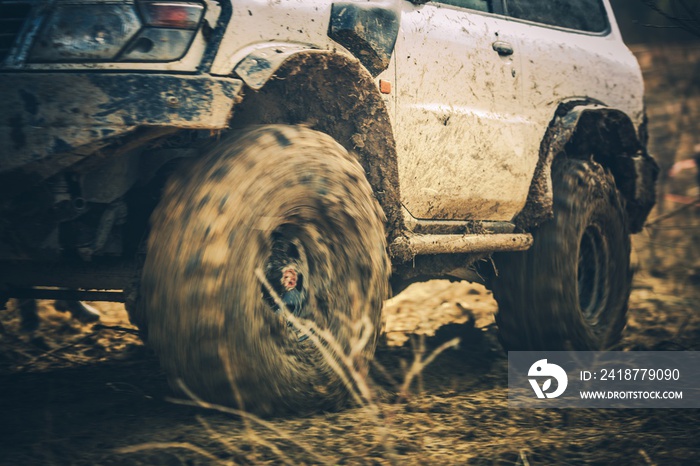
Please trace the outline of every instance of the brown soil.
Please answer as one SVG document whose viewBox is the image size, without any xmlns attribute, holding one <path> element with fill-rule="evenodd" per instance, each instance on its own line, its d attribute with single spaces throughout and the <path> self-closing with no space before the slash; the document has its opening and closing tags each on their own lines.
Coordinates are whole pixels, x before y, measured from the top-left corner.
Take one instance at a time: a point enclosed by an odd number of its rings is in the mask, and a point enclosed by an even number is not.
<svg viewBox="0 0 700 466">
<path fill-rule="evenodd" d="M 105 313 L 101 324 L 86 327 L 55 311 L 49 302 L 41 302 L 42 327 L 32 335 L 20 334 L 18 313 L 10 302 L 9 311 L 0 313 L 0 465 L 33 464 L 304 464 L 325 462 L 332 464 L 691 464 L 700 454 L 699 410 L 519 410 L 507 408 L 507 376 L 505 355 L 497 341 L 493 319 L 495 304 L 488 291 L 476 285 L 435 281 L 413 286 L 386 304 L 387 332 L 372 373 L 375 405 L 301 418 L 292 417 L 262 421 L 176 404 L 155 359 L 136 337 L 121 305 L 94 303 Z M 700 345 L 700 317 L 697 313 L 697 289 L 638 273 L 632 297 L 629 324 L 625 330 L 622 349 L 653 350 L 697 350 Z M 443 352 L 412 385 L 407 400 L 398 395 L 403 378 L 422 347 L 426 353 L 456 335 L 462 338 L 461 347 Z"/>
</svg>

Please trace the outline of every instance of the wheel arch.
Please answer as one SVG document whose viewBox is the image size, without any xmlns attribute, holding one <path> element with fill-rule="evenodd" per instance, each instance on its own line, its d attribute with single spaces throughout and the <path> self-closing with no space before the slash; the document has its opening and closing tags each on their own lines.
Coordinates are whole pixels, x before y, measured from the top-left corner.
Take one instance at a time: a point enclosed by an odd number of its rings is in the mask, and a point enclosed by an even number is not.
<svg viewBox="0 0 700 466">
<path fill-rule="evenodd" d="M 243 80 L 252 84 L 245 87 L 243 101 L 236 108 L 230 127 L 234 130 L 252 125 L 278 123 L 303 125 L 330 135 L 350 152 L 356 154 L 387 218 L 386 227 L 389 242 L 403 230 L 403 220 L 401 215 L 396 148 L 388 110 L 371 74 L 358 60 L 347 55 L 328 51 L 297 48 L 278 55 L 285 55 L 279 62 L 275 62 L 263 75 L 248 74 L 247 67 L 236 66 L 236 71 Z"/>
<path fill-rule="evenodd" d="M 629 116 L 620 110 L 605 106 L 599 102 L 591 100 L 577 100 L 560 104 L 541 142 L 538 161 L 528 195 L 526 206 L 516 218 L 514 223 L 524 230 L 531 230 L 552 216 L 552 191 L 551 172 L 552 164 L 557 157 L 592 158 L 610 171 L 624 200 L 630 232 L 639 232 L 656 201 L 655 183 L 658 175 L 658 165 L 646 150 L 646 117 L 638 132 Z"/>
</svg>

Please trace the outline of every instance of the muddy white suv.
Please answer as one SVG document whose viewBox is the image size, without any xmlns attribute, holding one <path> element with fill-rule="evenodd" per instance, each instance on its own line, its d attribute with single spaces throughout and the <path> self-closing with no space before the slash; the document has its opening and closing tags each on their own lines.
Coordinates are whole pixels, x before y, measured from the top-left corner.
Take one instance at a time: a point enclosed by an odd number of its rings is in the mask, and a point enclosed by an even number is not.
<svg viewBox="0 0 700 466">
<path fill-rule="evenodd" d="M 123 301 L 174 383 L 214 402 L 242 405 L 257 412 L 318 410 L 339 406 L 355 379 L 366 372 L 380 332 L 382 303 L 389 293 L 419 279 L 443 277 L 481 281 L 492 287 L 501 308 L 497 317 L 504 346 L 511 349 L 595 349 L 613 346 L 624 325 L 630 286 L 630 234 L 640 230 L 654 202 L 655 163 L 647 153 L 642 78 L 634 57 L 624 45 L 607 0 L 296 1 L 222 0 L 0 0 L 0 292 L 3 298 L 57 298 Z"/>
</svg>

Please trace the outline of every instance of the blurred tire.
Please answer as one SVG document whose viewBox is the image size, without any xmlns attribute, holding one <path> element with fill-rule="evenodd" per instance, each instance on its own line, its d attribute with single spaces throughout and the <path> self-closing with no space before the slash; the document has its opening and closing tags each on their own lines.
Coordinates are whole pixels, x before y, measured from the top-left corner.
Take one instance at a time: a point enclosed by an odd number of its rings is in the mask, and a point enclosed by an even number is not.
<svg viewBox="0 0 700 466">
<path fill-rule="evenodd" d="M 494 296 L 500 306 L 496 317 L 501 341 L 508 350 L 595 350 L 609 348 L 619 340 L 625 323 L 631 286 L 630 241 L 624 206 L 612 175 L 594 161 L 560 158 L 556 159 L 552 171 L 554 198 L 554 218 L 533 231 L 534 243 L 530 250 L 520 253 L 499 254 L 494 257 L 499 276 L 493 282 Z"/>
<path fill-rule="evenodd" d="M 287 322 L 276 301 L 255 274 L 261 272 L 290 312 L 330 333 L 346 355 L 354 351 L 354 369 L 365 375 L 374 352 L 381 321 L 381 308 L 388 291 L 389 262 L 386 253 L 383 214 L 357 160 L 329 136 L 306 128 L 276 125 L 256 128 L 215 143 L 203 158 L 171 179 L 153 218 L 140 295 L 141 313 L 147 317 L 150 341 L 172 382 L 179 380 L 194 393 L 207 401 L 240 407 L 262 415 L 289 411 L 301 413 L 335 409 L 343 405 L 349 393 L 334 366 L 339 358 L 323 354 L 313 341 L 319 332 L 302 331 Z"/>
</svg>

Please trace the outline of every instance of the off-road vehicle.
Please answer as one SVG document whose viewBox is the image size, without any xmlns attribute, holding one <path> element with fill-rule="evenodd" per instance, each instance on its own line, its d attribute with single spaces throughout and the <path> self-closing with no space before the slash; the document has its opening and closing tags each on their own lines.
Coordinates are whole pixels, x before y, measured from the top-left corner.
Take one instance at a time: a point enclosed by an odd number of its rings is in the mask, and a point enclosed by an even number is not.
<svg viewBox="0 0 700 466">
<path fill-rule="evenodd" d="M 381 328 L 381 307 L 390 290 L 424 278 L 447 277 L 487 282 L 499 303 L 497 321 L 504 346 L 510 349 L 598 349 L 613 346 L 624 325 L 630 286 L 630 234 L 640 230 L 653 204 L 656 164 L 647 153 L 642 77 L 634 57 L 624 45 L 608 0 L 299 1 L 295 0 L 0 0 L 0 284 L 2 297 L 122 300 L 174 383 L 209 401 L 241 405 L 258 412 L 336 408 L 347 396 L 346 385 L 368 369 Z"/>
</svg>

